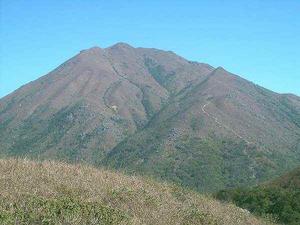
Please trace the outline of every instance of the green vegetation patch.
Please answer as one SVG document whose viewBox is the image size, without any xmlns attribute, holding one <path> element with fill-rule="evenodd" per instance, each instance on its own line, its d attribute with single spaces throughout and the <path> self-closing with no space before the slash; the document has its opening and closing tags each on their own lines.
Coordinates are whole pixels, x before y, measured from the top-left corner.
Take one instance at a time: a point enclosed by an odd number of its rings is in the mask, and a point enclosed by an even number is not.
<svg viewBox="0 0 300 225">
<path fill-rule="evenodd" d="M 155 62 L 153 59 L 149 58 L 145 58 L 145 65 L 149 72 L 157 82 L 168 90 L 171 91 L 171 83 L 175 76 L 175 72 L 167 72 L 163 66 Z"/>
<path fill-rule="evenodd" d="M 185 224 L 186 225 L 198 224 L 209 225 L 217 225 L 219 224 L 217 220 L 208 214 L 202 212 L 194 206 L 191 206 L 187 211 L 185 217 L 184 216 Z"/>
<path fill-rule="evenodd" d="M 269 170 L 268 166 L 263 164 L 257 164 L 253 158 L 255 158 L 256 149 L 252 149 L 243 142 L 236 143 L 234 140 L 217 138 L 218 137 L 196 138 L 186 136 L 176 140 L 175 146 L 169 149 L 165 148 L 162 142 L 163 134 L 153 132 L 151 135 L 142 135 L 137 139 L 130 139 L 118 145 L 108 156 L 105 164 L 117 169 L 124 169 L 128 172 L 137 171 L 143 175 L 149 175 L 160 180 L 166 180 L 202 192 L 213 192 L 222 189 L 255 184 L 256 181 L 261 179 L 261 177 L 265 177 Z M 255 165 L 262 174 L 255 173 L 253 169 Z M 166 125 L 159 130 L 167 129 Z"/>
<path fill-rule="evenodd" d="M 296 225 L 300 224 L 300 190 L 290 191 L 292 190 L 284 190 L 283 188 L 269 187 L 257 187 L 253 188 L 241 188 L 230 190 L 225 190 L 221 191 L 216 194 L 217 199 L 235 203 L 236 205 L 260 216 L 270 216 L 275 218 L 281 223 L 292 225 Z"/>
<path fill-rule="evenodd" d="M 67 197 L 55 198 L 50 199 L 32 196 L 21 196 L 17 199 L 9 199 L 4 197 L 0 197 L 0 224 L 40 224 L 46 225 L 63 224 L 101 224 L 105 225 L 122 224 L 129 224 L 129 218 L 124 212 L 107 206 L 101 203 L 95 202 L 85 202 Z"/>
</svg>

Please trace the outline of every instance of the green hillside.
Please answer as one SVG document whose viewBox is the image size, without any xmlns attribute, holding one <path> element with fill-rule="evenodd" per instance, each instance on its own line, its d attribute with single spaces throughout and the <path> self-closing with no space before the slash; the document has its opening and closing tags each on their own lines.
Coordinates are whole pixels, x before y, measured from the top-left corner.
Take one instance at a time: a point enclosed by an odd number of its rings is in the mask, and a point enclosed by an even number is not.
<svg viewBox="0 0 300 225">
<path fill-rule="evenodd" d="M 270 182 L 251 188 L 241 188 L 229 190 L 224 190 L 217 193 L 216 196 L 219 200 L 224 200 L 228 202 L 233 202 L 238 206 L 247 209 L 252 212 L 258 215 L 271 215 L 276 218 L 277 218 L 279 222 L 292 225 L 296 225 L 300 224 L 300 167 L 291 172 L 284 175 Z"/>
<path fill-rule="evenodd" d="M 298 165 L 300 160 L 299 129 L 299 111 L 293 109 L 293 102 L 286 97 L 254 85 L 228 72 L 221 68 L 217 68 L 205 79 L 185 88 L 170 100 L 150 121 L 144 129 L 138 131 L 121 142 L 104 158 L 103 162 L 113 168 L 124 169 L 130 172 L 138 172 L 174 182 L 190 187 L 202 192 L 211 192 L 234 187 L 252 185 L 270 179 L 283 172 L 288 171 Z M 284 121 L 294 127 L 287 131 L 280 121 Z M 279 122 L 274 123 L 274 117 Z M 246 98 L 249 104 L 244 103 Z M 270 123 L 266 123 L 267 117 Z M 243 85 L 243 89 L 238 88 Z"/>
</svg>

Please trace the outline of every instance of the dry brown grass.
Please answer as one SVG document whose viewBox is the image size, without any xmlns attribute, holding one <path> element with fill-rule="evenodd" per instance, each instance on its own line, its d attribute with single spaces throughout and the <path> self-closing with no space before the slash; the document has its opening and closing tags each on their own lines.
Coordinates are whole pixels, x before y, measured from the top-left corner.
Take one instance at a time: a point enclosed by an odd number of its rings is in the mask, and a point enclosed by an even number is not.
<svg viewBox="0 0 300 225">
<path fill-rule="evenodd" d="M 27 197 L 39 197 L 45 199 L 57 200 L 66 197 L 74 199 L 84 203 L 93 203 L 100 204 L 123 213 L 127 219 L 121 220 L 124 222 L 112 222 L 106 224 L 149 224 L 153 225 L 157 224 L 166 225 L 170 224 L 174 225 L 181 224 L 205 224 L 244 225 L 249 224 L 254 225 L 270 223 L 258 219 L 246 212 L 232 205 L 221 203 L 209 197 L 168 184 L 161 184 L 146 178 L 132 176 L 128 176 L 123 174 L 100 169 L 96 169 L 90 166 L 82 165 L 73 165 L 57 162 L 36 162 L 18 159 L 2 159 L 0 162 L 0 199 L 18 204 L 25 201 L 25 206 Z M 63 224 L 99 224 L 94 218 L 84 219 L 79 217 L 68 221 L 51 220 L 54 224 L 58 223 Z"/>
</svg>

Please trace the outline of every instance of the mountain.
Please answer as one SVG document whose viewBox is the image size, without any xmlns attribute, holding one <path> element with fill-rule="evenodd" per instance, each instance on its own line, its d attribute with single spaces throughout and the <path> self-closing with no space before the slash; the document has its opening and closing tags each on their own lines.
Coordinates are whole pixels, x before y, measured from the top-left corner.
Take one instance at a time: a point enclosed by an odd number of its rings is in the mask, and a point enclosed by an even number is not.
<svg viewBox="0 0 300 225">
<path fill-rule="evenodd" d="M 215 191 L 223 188 L 254 184 L 293 168 L 300 163 L 300 97 L 289 94 L 278 94 L 263 88 L 227 71 L 221 67 L 215 68 L 206 64 L 188 61 L 172 52 L 146 48 L 135 48 L 123 42 L 107 48 L 94 47 L 81 52 L 48 74 L 22 87 L 0 100 L 0 156 L 19 156 L 33 158 L 66 160 L 70 162 L 86 162 L 99 166 L 105 166 L 148 175 L 160 179 L 172 181 L 202 191 Z"/>
<path fill-rule="evenodd" d="M 22 87 L 13 93 L 0 100 L 1 137 L 2 153 L 16 155 L 34 155 L 91 161 L 99 157 L 111 149 L 125 137 L 143 127 L 155 113 L 159 111 L 172 93 L 184 87 L 199 76 L 205 76 L 212 68 L 202 64 L 194 64 L 190 66 L 190 63 L 173 53 L 150 49 L 136 49 L 123 43 L 119 43 L 109 48 L 103 49 L 96 47 L 83 51 L 63 64 L 47 75 Z M 150 75 L 157 71 L 166 70 L 166 78 Z M 175 81 L 167 85 L 169 78 Z M 166 84 L 162 86 L 159 82 Z"/>
<path fill-rule="evenodd" d="M 217 199 L 229 202 L 233 202 L 240 207 L 247 209 L 254 213 L 258 215 L 271 215 L 276 218 L 277 218 L 278 222 L 286 224 L 295 225 L 300 224 L 300 167 L 299 167 L 290 172 L 280 176 L 280 177 L 251 188 L 240 188 L 229 190 L 225 190 L 219 191 L 216 195 Z"/>
<path fill-rule="evenodd" d="M 24 160 L 6 159 L 8 160 L 0 160 L 0 224 L 93 224 L 112 225 L 129 224 L 136 225 L 140 224 L 147 225 L 166 224 L 179 225 L 183 224 L 190 225 L 242 225 L 246 224 L 253 225 L 267 225 L 272 223 L 254 217 L 248 212 L 232 205 L 221 203 L 213 199 L 174 185 L 157 183 L 151 180 L 139 177 L 130 177 L 123 174 L 104 170 L 99 170 L 89 166 L 81 165 L 71 165 L 51 161 L 39 162 Z"/>
</svg>

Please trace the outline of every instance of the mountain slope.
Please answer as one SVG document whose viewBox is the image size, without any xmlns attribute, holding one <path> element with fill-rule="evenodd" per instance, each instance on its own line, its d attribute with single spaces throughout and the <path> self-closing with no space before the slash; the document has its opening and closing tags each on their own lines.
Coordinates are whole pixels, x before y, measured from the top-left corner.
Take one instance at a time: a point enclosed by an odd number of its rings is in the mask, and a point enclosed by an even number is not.
<svg viewBox="0 0 300 225">
<path fill-rule="evenodd" d="M 168 180 L 203 191 L 213 191 L 228 187 L 252 184 L 293 168 L 300 163 L 300 98 L 293 95 L 281 95 L 267 90 L 228 72 L 221 68 L 214 68 L 206 64 L 188 61 L 172 52 L 143 48 L 134 48 L 122 42 L 106 49 L 96 47 L 82 51 L 47 75 L 24 86 L 0 100 L 0 155 L 19 156 L 46 159 L 50 158 L 75 162 L 83 161 L 97 165 L 105 165 L 134 172 L 144 173 Z"/>
<path fill-rule="evenodd" d="M 36 155 L 47 158 L 64 158 L 70 160 L 84 160 L 90 162 L 101 158 L 104 153 L 112 148 L 125 137 L 144 126 L 152 115 L 157 112 L 175 89 L 185 85 L 192 80 L 209 72 L 212 68 L 206 65 L 198 64 L 190 66 L 189 62 L 171 53 L 158 50 L 136 49 L 128 45 L 121 43 L 105 49 L 96 47 L 83 51 L 47 75 L 22 87 L 13 93 L 1 99 L 0 104 L 0 141 L 2 146 L 1 153 L 12 155 Z M 162 85 L 164 77 L 157 78 L 162 71 L 171 75 L 176 82 L 176 87 L 166 84 Z M 158 68 L 156 60 L 162 59 Z"/>
<path fill-rule="evenodd" d="M 179 93 L 148 123 L 147 127 L 122 142 L 110 152 L 104 161 L 109 165 L 116 168 L 125 168 L 130 171 L 139 171 L 186 185 L 202 191 L 214 191 L 220 188 L 252 184 L 299 164 L 300 148 L 300 115 L 296 105 L 286 96 L 277 94 L 257 86 L 239 77 L 229 73 L 221 68 L 217 68 L 204 79 L 188 87 Z"/>
<path fill-rule="evenodd" d="M 266 183 L 265 186 L 270 187 L 277 187 L 282 188 L 288 191 L 300 190 L 300 167 L 299 167 L 287 173 L 271 181 Z"/>
<path fill-rule="evenodd" d="M 270 214 L 277 218 L 279 222 L 287 224 L 295 224 L 295 225 L 300 223 L 300 168 L 296 168 L 291 172 L 285 174 L 276 179 L 262 184 L 252 188 L 241 188 L 229 190 L 223 190 L 217 193 L 216 197 L 221 200 L 235 203 L 240 207 L 245 208 L 256 214 L 261 215 Z"/>
<path fill-rule="evenodd" d="M 21 160 L 8 159 L 0 161 L 0 224 L 7 224 L 30 224 L 149 224 L 153 225 L 158 224 L 203 224 L 228 225 L 247 224 L 251 225 L 266 224 L 272 224 L 258 219 L 241 209 L 229 204 L 223 204 L 212 199 L 172 185 L 160 184 L 145 178 L 131 177 L 121 174 L 98 169 L 82 165 L 70 165 L 62 163 L 49 162 L 36 162 Z"/>
</svg>

